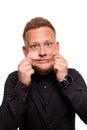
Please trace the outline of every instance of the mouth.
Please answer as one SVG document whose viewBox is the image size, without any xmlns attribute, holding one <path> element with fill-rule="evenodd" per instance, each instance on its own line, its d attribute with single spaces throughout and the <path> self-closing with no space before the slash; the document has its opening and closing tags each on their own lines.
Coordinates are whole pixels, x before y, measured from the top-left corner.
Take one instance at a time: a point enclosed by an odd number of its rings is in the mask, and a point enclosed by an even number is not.
<svg viewBox="0 0 87 130">
<path fill-rule="evenodd" d="M 47 63 L 51 60 L 45 59 L 36 59 L 38 60 L 35 60 L 33 61 L 41 64 L 42 63 Z"/>
</svg>

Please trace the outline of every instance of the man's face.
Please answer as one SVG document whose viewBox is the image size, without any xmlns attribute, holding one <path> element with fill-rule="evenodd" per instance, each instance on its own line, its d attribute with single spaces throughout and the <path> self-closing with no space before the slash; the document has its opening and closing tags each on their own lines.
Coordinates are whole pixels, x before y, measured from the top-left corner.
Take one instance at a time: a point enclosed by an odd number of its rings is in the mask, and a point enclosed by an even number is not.
<svg viewBox="0 0 87 130">
<path fill-rule="evenodd" d="M 53 66 L 54 56 L 59 53 L 59 46 L 58 42 L 54 41 L 57 39 L 55 39 L 55 35 L 53 31 L 50 28 L 46 27 L 41 27 L 37 29 L 33 29 L 31 30 L 26 32 L 25 39 L 26 43 L 26 47 L 23 47 L 23 51 L 25 55 L 25 56 L 30 58 L 31 56 L 33 68 L 37 71 L 42 74 L 45 74 L 51 71 L 52 69 L 53 71 Z"/>
</svg>

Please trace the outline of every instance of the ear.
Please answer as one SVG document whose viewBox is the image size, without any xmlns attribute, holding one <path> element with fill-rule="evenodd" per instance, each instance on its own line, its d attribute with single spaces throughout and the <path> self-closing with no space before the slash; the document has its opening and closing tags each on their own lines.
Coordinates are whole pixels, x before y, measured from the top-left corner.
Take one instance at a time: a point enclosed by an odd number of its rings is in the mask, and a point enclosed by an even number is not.
<svg viewBox="0 0 87 130">
<path fill-rule="evenodd" d="M 27 54 L 27 51 L 26 46 L 23 46 L 22 49 L 25 56 L 26 58 Z"/>
</svg>

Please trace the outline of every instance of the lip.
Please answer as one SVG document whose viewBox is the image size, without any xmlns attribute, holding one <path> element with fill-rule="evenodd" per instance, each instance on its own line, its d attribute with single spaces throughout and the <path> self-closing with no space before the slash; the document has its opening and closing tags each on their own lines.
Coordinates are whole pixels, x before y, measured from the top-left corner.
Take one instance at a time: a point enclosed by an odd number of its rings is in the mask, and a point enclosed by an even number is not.
<svg viewBox="0 0 87 130">
<path fill-rule="evenodd" d="M 50 61 L 47 59 L 38 59 L 33 61 L 40 63 L 46 63 Z"/>
</svg>

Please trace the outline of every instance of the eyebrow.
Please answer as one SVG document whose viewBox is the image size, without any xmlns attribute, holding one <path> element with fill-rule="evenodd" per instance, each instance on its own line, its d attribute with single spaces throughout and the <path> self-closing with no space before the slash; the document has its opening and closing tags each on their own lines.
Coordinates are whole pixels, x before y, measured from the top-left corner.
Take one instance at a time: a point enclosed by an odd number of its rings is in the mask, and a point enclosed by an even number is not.
<svg viewBox="0 0 87 130">
<path fill-rule="evenodd" d="M 54 42 L 51 40 L 47 40 L 42 43 L 50 42 Z M 34 44 L 40 44 L 40 42 L 31 42 Z"/>
</svg>

